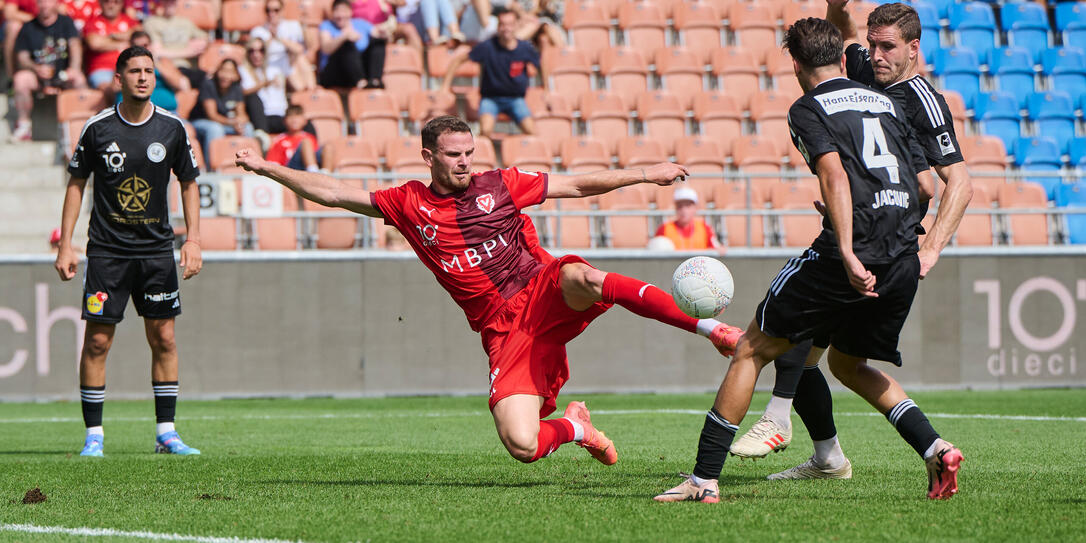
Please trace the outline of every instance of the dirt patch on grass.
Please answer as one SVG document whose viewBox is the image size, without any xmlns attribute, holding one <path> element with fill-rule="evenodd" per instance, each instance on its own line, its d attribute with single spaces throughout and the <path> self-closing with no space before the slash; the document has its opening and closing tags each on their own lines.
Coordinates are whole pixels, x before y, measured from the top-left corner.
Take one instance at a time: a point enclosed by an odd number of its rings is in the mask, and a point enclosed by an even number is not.
<svg viewBox="0 0 1086 543">
<path fill-rule="evenodd" d="M 198 499 L 203 500 L 213 500 L 228 501 L 233 499 L 232 497 L 226 496 L 219 494 L 214 494 L 204 493 L 197 496 Z"/>
<path fill-rule="evenodd" d="M 36 487 L 27 491 L 22 500 L 22 504 L 34 504 L 43 502 L 47 500 L 46 494 L 42 493 L 39 487 Z"/>
</svg>

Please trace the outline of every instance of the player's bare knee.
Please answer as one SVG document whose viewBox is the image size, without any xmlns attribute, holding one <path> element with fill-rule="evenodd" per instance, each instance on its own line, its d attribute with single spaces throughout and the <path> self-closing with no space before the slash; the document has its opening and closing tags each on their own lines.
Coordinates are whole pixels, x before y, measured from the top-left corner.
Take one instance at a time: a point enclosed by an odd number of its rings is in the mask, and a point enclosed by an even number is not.
<svg viewBox="0 0 1086 543">
<path fill-rule="evenodd" d="M 157 327 L 147 334 L 148 343 L 153 353 L 158 354 L 176 352 L 176 341 L 174 331 L 163 327 Z"/>
<path fill-rule="evenodd" d="M 85 358 L 98 359 L 107 355 L 111 345 L 111 338 L 105 334 L 89 334 L 84 341 L 82 352 Z"/>
<path fill-rule="evenodd" d="M 533 460 L 538 444 L 538 428 L 533 432 L 526 429 L 522 430 L 509 432 L 502 436 L 503 443 L 512 457 L 521 462 L 527 463 Z"/>
</svg>

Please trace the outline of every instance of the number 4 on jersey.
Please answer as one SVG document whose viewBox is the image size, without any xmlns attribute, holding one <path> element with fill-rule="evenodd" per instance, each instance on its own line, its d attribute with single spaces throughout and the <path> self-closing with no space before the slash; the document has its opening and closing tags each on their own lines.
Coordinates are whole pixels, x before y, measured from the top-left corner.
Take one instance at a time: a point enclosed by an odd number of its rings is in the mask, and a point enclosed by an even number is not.
<svg viewBox="0 0 1086 543">
<path fill-rule="evenodd" d="M 888 152 L 888 145 L 879 117 L 871 117 L 863 119 L 863 159 L 868 169 L 885 168 L 889 178 L 889 182 L 893 184 L 899 184 L 899 164 L 896 156 Z"/>
</svg>

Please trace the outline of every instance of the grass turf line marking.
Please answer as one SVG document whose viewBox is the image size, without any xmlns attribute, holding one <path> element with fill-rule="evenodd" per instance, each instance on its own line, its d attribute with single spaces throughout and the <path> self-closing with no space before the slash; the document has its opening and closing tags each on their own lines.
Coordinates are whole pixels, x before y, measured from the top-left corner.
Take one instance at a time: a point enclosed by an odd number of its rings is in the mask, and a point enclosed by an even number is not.
<svg viewBox="0 0 1086 543">
<path fill-rule="evenodd" d="M 486 411 L 462 411 L 460 412 L 432 413 L 403 412 L 381 413 L 319 413 L 308 415 L 260 415 L 226 416 L 211 415 L 184 417 L 185 421 L 256 420 L 303 420 L 326 419 L 366 419 L 435 417 L 439 418 L 452 417 L 470 417 L 487 415 Z M 935 418 L 1051 422 L 1086 422 L 1086 417 L 1045 416 L 980 414 L 940 413 L 925 413 L 926 416 Z M 704 415 L 706 411 L 685 409 L 653 409 L 607 410 L 592 410 L 592 414 L 609 415 L 673 414 L 693 415 Z M 43 417 L 38 418 L 0 419 L 0 424 L 74 423 L 83 421 L 80 417 Z M 842 412 L 833 414 L 837 417 L 884 417 L 876 412 Z M 145 422 L 149 417 L 109 417 L 108 422 Z M 749 411 L 747 415 L 761 415 L 762 411 Z"/>
<path fill-rule="evenodd" d="M 273 539 L 253 539 L 230 537 L 191 536 L 187 535 L 138 531 L 124 531 L 106 528 L 90 528 L 86 527 L 74 528 L 69 528 L 61 526 L 40 526 L 29 524 L 0 524 L 0 531 L 27 533 L 54 534 L 62 534 L 86 537 L 123 537 L 161 541 L 178 541 L 200 543 L 303 543 L 299 541 L 293 541 Z"/>
</svg>

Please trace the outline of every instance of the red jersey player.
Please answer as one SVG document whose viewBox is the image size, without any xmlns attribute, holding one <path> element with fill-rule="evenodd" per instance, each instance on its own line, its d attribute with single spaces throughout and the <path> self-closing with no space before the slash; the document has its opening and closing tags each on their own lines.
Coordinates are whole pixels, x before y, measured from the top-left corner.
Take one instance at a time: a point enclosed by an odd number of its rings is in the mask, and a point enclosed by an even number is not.
<svg viewBox="0 0 1086 543">
<path fill-rule="evenodd" d="M 236 163 L 246 169 L 268 177 L 315 202 L 381 218 L 403 233 L 413 250 L 465 312 L 472 329 L 480 333 L 490 364 L 490 407 L 501 440 L 514 459 L 530 463 L 553 452 L 563 443 L 575 441 L 607 466 L 618 461 L 613 442 L 593 427 L 583 402 L 570 402 L 563 418 L 540 420 L 556 409 L 556 397 L 569 375 L 565 345 L 584 330 L 590 322 L 616 303 L 637 314 L 708 337 L 721 353 L 730 357 L 742 331 L 712 319 L 694 319 L 679 311 L 668 292 L 641 281 L 594 268 L 581 258 L 570 254 L 557 259 L 540 248 L 531 220 L 520 211 L 549 198 L 587 197 L 639 182 L 667 185 L 686 176 L 687 170 L 678 164 L 662 163 L 646 168 L 604 171 L 575 175 L 552 175 L 509 169 L 470 174 L 475 143 L 468 125 L 456 116 L 440 116 L 428 122 L 422 130 L 422 157 L 432 171 L 430 185 L 414 180 L 401 186 L 371 193 L 317 173 L 294 170 L 266 161 L 250 150 L 238 151 Z"/>
</svg>

